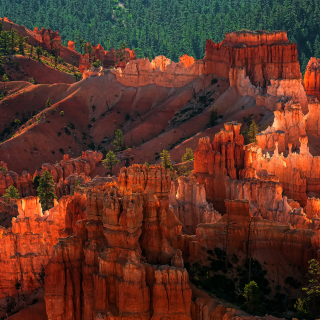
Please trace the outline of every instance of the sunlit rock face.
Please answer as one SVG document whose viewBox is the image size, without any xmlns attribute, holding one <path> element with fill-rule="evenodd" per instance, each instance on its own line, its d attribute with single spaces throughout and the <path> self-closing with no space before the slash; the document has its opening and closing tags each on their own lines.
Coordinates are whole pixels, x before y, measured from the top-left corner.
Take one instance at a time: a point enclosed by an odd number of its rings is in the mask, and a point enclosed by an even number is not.
<svg viewBox="0 0 320 320">
<path fill-rule="evenodd" d="M 76 188 L 76 193 L 86 198 L 86 218 L 75 223 L 75 235 L 61 239 L 54 247 L 54 253 L 46 268 L 46 291 L 45 296 L 48 319 L 69 319 L 73 318 L 98 319 L 160 319 L 167 316 L 171 319 L 190 319 L 191 293 L 187 271 L 183 267 L 182 252 L 176 248 L 182 245 L 181 224 L 169 208 L 169 194 L 171 183 L 169 171 L 159 166 L 150 167 L 138 165 L 121 170 L 118 181 L 112 178 L 96 178 L 86 184 Z"/>
</svg>

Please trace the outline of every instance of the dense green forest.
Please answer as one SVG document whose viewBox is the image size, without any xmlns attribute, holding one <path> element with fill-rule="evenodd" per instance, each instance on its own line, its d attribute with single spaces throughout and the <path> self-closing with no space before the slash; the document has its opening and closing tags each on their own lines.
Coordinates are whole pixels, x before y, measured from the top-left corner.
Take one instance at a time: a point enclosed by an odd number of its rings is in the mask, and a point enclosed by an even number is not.
<svg viewBox="0 0 320 320">
<path fill-rule="evenodd" d="M 320 57 L 320 0 L 173 0 L 27 0 L 0 0 L 0 17 L 6 16 L 18 24 L 22 24 L 31 29 L 44 27 L 59 31 L 65 44 L 71 39 L 75 40 L 81 37 L 93 44 L 101 43 L 105 49 L 119 48 L 123 42 L 136 50 L 139 57 L 146 56 L 152 58 L 156 55 L 163 54 L 175 61 L 184 53 L 200 58 L 204 57 L 205 43 L 206 39 L 211 38 L 216 42 L 222 41 L 225 33 L 241 29 L 287 30 L 290 40 L 298 43 L 300 61 L 303 70 L 310 56 Z"/>
</svg>

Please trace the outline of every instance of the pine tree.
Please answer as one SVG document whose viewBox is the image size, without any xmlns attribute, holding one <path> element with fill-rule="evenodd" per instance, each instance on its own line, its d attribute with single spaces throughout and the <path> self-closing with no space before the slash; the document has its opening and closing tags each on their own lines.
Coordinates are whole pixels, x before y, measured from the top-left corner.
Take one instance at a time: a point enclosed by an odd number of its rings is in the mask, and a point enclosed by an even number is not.
<svg viewBox="0 0 320 320">
<path fill-rule="evenodd" d="M 315 40 L 314 47 L 314 56 L 318 58 L 320 58 L 320 36 L 318 35 L 317 35 Z"/>
<path fill-rule="evenodd" d="M 170 153 L 166 150 L 163 150 L 161 154 L 161 160 L 162 160 L 161 164 L 164 168 L 172 170 L 173 168 L 170 157 Z"/>
<path fill-rule="evenodd" d="M 213 107 L 210 111 L 210 123 L 209 123 L 211 127 L 215 126 L 217 124 L 218 116 L 217 111 L 215 107 Z"/>
<path fill-rule="evenodd" d="M 115 133 L 115 139 L 113 141 L 113 147 L 116 152 L 118 152 L 124 150 L 124 144 L 125 146 L 123 134 L 121 130 L 122 129 L 117 129 Z"/>
<path fill-rule="evenodd" d="M 11 186 L 5 190 L 5 192 L 4 196 L 7 200 L 7 203 L 10 203 L 10 200 L 13 199 L 18 199 L 20 198 L 18 189 L 13 186 Z"/>
<path fill-rule="evenodd" d="M 186 151 L 181 160 L 183 162 L 190 161 L 194 160 L 194 153 L 192 149 L 190 148 L 186 148 Z"/>
<path fill-rule="evenodd" d="M 38 61 L 40 61 L 40 55 L 42 55 L 42 51 L 41 47 L 37 47 L 36 49 L 36 53 L 38 58 Z"/>
<path fill-rule="evenodd" d="M 252 121 L 249 128 L 248 133 L 248 135 L 250 143 L 254 143 L 258 140 L 256 140 L 256 136 L 258 133 L 258 131 L 259 125 L 256 124 L 254 120 L 252 120 Z"/>
<path fill-rule="evenodd" d="M 119 161 L 116 156 L 114 152 L 110 150 L 106 155 L 106 157 L 102 162 L 103 166 L 109 171 L 112 176 L 112 170 L 113 168 Z"/>
<path fill-rule="evenodd" d="M 250 281 L 249 283 L 245 285 L 244 290 L 243 296 L 245 297 L 247 304 L 247 306 L 248 310 L 252 313 L 254 306 L 259 302 L 260 298 L 260 291 L 258 286 L 256 282 L 254 281 Z"/>
<path fill-rule="evenodd" d="M 24 53 L 26 39 L 19 34 L 18 36 L 18 40 L 19 52 L 21 55 L 25 55 L 25 51 Z"/>
<path fill-rule="evenodd" d="M 43 211 L 45 211 L 53 207 L 54 205 L 55 194 L 54 193 L 55 188 L 53 178 L 51 174 L 51 173 L 46 170 L 45 170 L 41 176 L 39 180 L 39 185 L 37 189 L 37 191 Z"/>
<path fill-rule="evenodd" d="M 2 78 L 2 80 L 4 83 L 4 91 L 6 87 L 6 82 L 9 82 L 9 76 L 8 78 L 7 74 L 4 74 Z"/>
<path fill-rule="evenodd" d="M 313 259 L 309 261 L 309 266 L 307 276 L 309 279 L 309 283 L 307 287 L 302 288 L 302 290 L 306 292 L 307 296 L 307 301 L 311 301 L 312 303 L 313 317 L 315 320 L 317 317 L 317 306 L 319 302 L 320 294 L 320 267 L 318 261 L 315 259 Z"/>
</svg>

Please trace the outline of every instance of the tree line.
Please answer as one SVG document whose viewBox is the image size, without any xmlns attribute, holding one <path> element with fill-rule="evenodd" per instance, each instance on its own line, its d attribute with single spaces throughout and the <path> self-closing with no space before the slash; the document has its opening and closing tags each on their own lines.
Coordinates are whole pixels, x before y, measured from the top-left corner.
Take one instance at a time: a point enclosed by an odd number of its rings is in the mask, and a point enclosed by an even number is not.
<svg viewBox="0 0 320 320">
<path fill-rule="evenodd" d="M 177 1 L 163 0 L 91 0 L 87 1 L 81 0 L 0 0 L 0 17 L 6 16 L 15 22 L 31 29 L 44 27 L 59 31 L 62 37 L 62 42 L 66 45 L 69 40 L 75 40 L 79 51 L 82 38 L 94 44 L 101 43 L 107 51 L 112 47 L 118 49 L 124 41 L 130 47 L 136 50 L 138 57 L 152 57 L 162 54 L 175 61 L 184 53 L 199 59 L 203 58 L 206 39 L 213 39 L 216 43 L 223 39 L 225 33 L 242 29 L 255 30 L 287 30 L 290 41 L 298 43 L 299 57 L 303 70 L 311 56 L 320 57 L 320 0 L 228 0 L 224 1 L 216 0 L 181 0 Z"/>
</svg>

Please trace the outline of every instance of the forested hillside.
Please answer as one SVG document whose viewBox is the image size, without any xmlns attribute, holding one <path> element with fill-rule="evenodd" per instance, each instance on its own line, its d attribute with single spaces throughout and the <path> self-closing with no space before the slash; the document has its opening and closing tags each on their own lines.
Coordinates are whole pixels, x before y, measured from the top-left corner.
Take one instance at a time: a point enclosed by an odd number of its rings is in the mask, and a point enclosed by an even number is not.
<svg viewBox="0 0 320 320">
<path fill-rule="evenodd" d="M 174 60 L 184 53 L 200 58 L 204 56 L 206 38 L 211 38 L 216 42 L 223 40 L 224 33 L 241 29 L 287 30 L 291 41 L 298 42 L 300 60 L 303 70 L 310 56 L 320 57 L 320 0 L 188 0 L 124 0 L 120 2 L 116 0 L 0 0 L 0 16 L 6 16 L 15 22 L 32 29 L 36 26 L 40 28 L 44 27 L 59 31 L 62 36 L 62 40 L 65 44 L 70 39 L 76 40 L 82 38 L 94 44 L 100 43 L 107 49 L 113 47 L 118 48 L 125 41 L 129 47 L 136 49 L 138 57 L 146 56 L 151 57 L 162 54 Z"/>
</svg>

